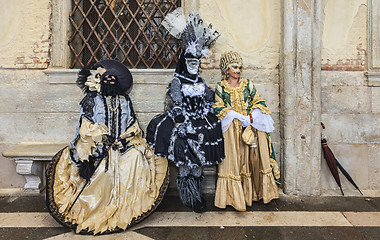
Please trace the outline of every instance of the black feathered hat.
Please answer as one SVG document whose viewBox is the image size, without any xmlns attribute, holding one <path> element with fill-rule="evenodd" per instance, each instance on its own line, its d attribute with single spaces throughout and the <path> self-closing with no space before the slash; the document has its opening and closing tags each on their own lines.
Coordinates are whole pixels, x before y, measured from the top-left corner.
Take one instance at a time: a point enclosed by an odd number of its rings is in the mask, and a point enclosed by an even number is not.
<svg viewBox="0 0 380 240">
<path fill-rule="evenodd" d="M 87 67 L 81 70 L 78 75 L 77 83 L 81 89 L 85 92 L 94 91 L 90 89 L 88 82 L 89 82 L 89 76 L 94 75 L 93 71 L 99 69 L 103 70 L 94 74 L 99 74 L 99 76 L 94 76 L 95 79 L 103 80 L 104 77 L 108 75 L 112 75 L 116 77 L 118 81 L 119 85 L 119 89 L 118 91 L 120 94 L 125 93 L 129 93 L 132 87 L 133 83 L 133 79 L 132 75 L 126 66 L 120 62 L 116 60 L 102 60 L 93 65 L 90 71 Z"/>
</svg>

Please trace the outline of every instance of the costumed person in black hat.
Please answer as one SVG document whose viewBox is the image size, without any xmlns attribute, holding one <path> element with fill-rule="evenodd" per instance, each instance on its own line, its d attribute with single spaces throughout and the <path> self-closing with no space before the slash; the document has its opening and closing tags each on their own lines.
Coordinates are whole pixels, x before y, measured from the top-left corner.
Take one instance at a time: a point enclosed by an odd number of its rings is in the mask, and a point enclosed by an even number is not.
<svg viewBox="0 0 380 240">
<path fill-rule="evenodd" d="M 190 12 L 187 22 L 181 7 L 166 16 L 162 24 L 172 35 L 180 40 L 182 50 L 173 79 L 168 90 L 172 103 L 167 111 L 153 118 L 147 128 L 147 140 L 154 148 L 157 155 L 166 157 L 180 169 L 177 178 L 177 187 L 180 199 L 184 205 L 191 208 L 196 212 L 206 212 L 206 204 L 202 194 L 202 184 L 203 177 L 202 166 L 217 164 L 224 160 L 224 147 L 220 120 L 213 114 L 212 105 L 214 101 L 214 92 L 208 88 L 204 80 L 200 77 L 199 72 L 200 59 L 209 53 L 209 48 L 219 35 L 211 26 L 203 22 L 198 13 Z"/>
<path fill-rule="evenodd" d="M 260 97 L 252 81 L 241 77 L 243 62 L 241 57 L 238 53 L 230 51 L 223 54 L 220 60 L 220 66 L 223 77 L 222 81 L 218 82 L 215 91 L 215 103 L 213 107 L 217 115 L 222 121 L 222 125 L 225 147 L 226 158 L 218 167 L 218 175 L 217 186 L 215 196 L 215 206 L 226 209 L 226 205 L 230 205 L 239 211 L 246 211 L 246 206 L 252 206 L 252 201 L 259 201 L 261 198 L 265 204 L 279 197 L 277 184 L 280 184 L 280 172 L 275 157 L 270 135 L 269 133 L 274 130 L 273 123 L 269 109 L 266 105 L 264 99 Z"/>
<path fill-rule="evenodd" d="M 76 233 L 99 234 L 121 231 L 141 221 L 153 211 L 161 201 L 168 185 L 168 164 L 167 159 L 154 155 L 153 151 L 142 137 L 142 133 L 137 120 L 128 94 L 132 87 L 132 75 L 124 65 L 114 60 L 104 60 L 95 64 L 90 70 L 82 69 L 79 73 L 77 83 L 86 94 L 80 104 L 80 115 L 75 138 L 68 146 L 57 153 L 50 163 L 47 173 L 47 205 L 52 216 L 63 225 L 74 229 Z"/>
</svg>

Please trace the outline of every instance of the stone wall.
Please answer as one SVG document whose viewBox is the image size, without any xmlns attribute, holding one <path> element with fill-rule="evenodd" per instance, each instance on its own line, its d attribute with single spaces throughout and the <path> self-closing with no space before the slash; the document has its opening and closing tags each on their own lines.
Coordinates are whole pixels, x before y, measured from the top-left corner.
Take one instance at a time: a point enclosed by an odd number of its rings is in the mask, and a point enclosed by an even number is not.
<svg viewBox="0 0 380 240">
<path fill-rule="evenodd" d="M 378 153 L 380 146 L 380 132 L 379 125 L 380 113 L 378 107 L 380 89 L 377 87 L 370 87 L 366 86 L 366 79 L 363 72 L 352 72 L 324 71 L 322 81 L 322 122 L 325 124 L 326 128 L 322 133 L 327 136 L 328 144 L 339 161 L 347 170 L 361 189 L 379 190 L 380 186 L 379 181 L 379 176 L 380 167 Z M 329 171 L 325 161 L 322 161 L 321 177 L 322 193 L 331 194 L 339 194 L 337 186 Z M 343 189 L 348 193 L 357 194 L 349 182 L 341 175 Z"/>
<path fill-rule="evenodd" d="M 376 87 L 370 87 L 364 72 L 368 65 L 367 59 L 368 5 L 366 0 L 324 0 L 323 4 L 322 65 L 322 91 L 321 97 L 322 107 L 322 114 L 321 118 L 327 128 L 321 132 L 326 135 L 330 147 L 339 161 L 351 175 L 361 189 L 377 190 L 380 188 L 379 179 L 380 166 L 376 152 L 379 148 L 380 141 L 378 125 L 379 114 L 378 103 L 380 90 Z M 337 186 L 323 158 L 321 172 L 321 192 L 327 194 L 339 194 Z M 347 193 L 357 194 L 349 182 L 341 175 L 343 188 Z"/>
</svg>

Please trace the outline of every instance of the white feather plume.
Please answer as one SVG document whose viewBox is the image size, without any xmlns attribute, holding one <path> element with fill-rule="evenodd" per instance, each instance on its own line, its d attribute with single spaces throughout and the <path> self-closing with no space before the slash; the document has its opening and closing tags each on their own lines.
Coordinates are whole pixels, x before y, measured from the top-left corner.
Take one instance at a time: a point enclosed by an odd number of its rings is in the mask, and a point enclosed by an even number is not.
<svg viewBox="0 0 380 240">
<path fill-rule="evenodd" d="M 188 43 L 186 50 L 185 48 L 185 53 L 190 53 L 195 56 L 196 56 L 197 52 L 197 44 L 195 40 L 194 42 L 192 42 Z"/>
<path fill-rule="evenodd" d="M 187 21 L 182 8 L 178 8 L 167 15 L 162 22 L 162 24 L 175 38 L 180 39 L 181 47 L 186 53 L 189 53 L 198 58 L 204 56 L 207 58 L 209 53 L 209 49 L 220 35 L 215 29 L 213 29 L 212 25 L 205 22 L 203 20 L 198 12 L 190 12 L 188 16 Z"/>
<path fill-rule="evenodd" d="M 162 22 L 162 25 L 168 30 L 170 34 L 174 36 L 175 38 L 180 39 L 181 35 L 184 30 L 186 26 L 186 16 L 185 18 L 184 12 L 182 8 L 177 8 L 172 12 L 167 15 Z"/>
</svg>

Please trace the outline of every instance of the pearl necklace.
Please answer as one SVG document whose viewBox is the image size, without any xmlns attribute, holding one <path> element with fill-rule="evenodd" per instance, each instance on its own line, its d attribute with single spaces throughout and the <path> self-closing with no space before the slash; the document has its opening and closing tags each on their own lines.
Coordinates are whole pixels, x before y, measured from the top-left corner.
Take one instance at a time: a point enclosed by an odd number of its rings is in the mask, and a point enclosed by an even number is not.
<svg viewBox="0 0 380 240">
<path fill-rule="evenodd" d="M 115 106 L 113 106 L 112 101 L 112 97 L 110 96 L 107 97 L 108 102 L 108 106 L 109 110 L 113 112 L 117 110 L 119 106 L 119 95 L 116 95 L 116 97 L 115 102 L 116 100 Z"/>
</svg>

